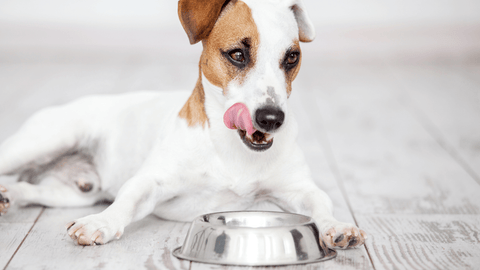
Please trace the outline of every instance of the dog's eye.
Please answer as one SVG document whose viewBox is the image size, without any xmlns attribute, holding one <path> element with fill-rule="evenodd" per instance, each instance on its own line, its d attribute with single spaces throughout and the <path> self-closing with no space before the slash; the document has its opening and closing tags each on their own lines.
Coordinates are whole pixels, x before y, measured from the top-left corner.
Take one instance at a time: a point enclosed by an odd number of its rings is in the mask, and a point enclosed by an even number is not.
<svg viewBox="0 0 480 270">
<path fill-rule="evenodd" d="M 285 56 L 283 63 L 283 65 L 286 71 L 288 71 L 294 67 L 298 64 L 299 58 L 300 53 L 296 51 L 292 52 L 287 52 L 287 54 Z"/>
<path fill-rule="evenodd" d="M 242 63 L 245 61 L 244 53 L 241 50 L 237 49 L 229 52 L 229 55 L 231 59 L 237 62 Z"/>
<path fill-rule="evenodd" d="M 286 63 L 292 65 L 290 64 L 295 64 L 297 62 L 298 58 L 298 54 L 296 53 L 290 53 L 287 58 L 286 61 Z"/>
<path fill-rule="evenodd" d="M 245 68 L 249 62 L 249 53 L 248 46 L 247 48 L 241 49 L 239 48 L 228 51 L 221 51 L 224 57 L 232 64 L 238 68 L 241 69 Z"/>
</svg>

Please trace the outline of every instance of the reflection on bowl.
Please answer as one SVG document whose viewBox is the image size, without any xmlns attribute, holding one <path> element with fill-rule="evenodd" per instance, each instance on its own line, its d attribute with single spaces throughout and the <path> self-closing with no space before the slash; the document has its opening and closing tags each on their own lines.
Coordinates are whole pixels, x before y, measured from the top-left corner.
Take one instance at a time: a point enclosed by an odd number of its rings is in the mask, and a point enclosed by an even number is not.
<svg viewBox="0 0 480 270">
<path fill-rule="evenodd" d="M 336 256 L 336 252 L 325 247 L 324 243 L 320 240 L 318 230 L 312 219 L 306 216 L 280 212 L 246 211 L 232 212 L 214 213 L 201 216 L 195 219 L 192 224 L 182 247 L 176 249 L 173 254 L 179 258 L 199 262 L 216 264 L 257 266 L 301 264 L 317 262 L 334 258 Z"/>
</svg>

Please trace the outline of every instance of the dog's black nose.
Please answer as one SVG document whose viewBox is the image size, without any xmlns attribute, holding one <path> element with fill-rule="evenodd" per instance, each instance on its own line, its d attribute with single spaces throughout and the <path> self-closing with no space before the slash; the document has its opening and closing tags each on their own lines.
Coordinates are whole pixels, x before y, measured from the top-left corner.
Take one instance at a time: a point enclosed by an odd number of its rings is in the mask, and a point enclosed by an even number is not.
<svg viewBox="0 0 480 270">
<path fill-rule="evenodd" d="M 277 129 L 283 124 L 285 116 L 284 112 L 278 108 L 274 107 L 265 107 L 256 110 L 256 115 L 255 119 L 258 126 L 262 129 L 267 132 L 276 130 Z"/>
</svg>

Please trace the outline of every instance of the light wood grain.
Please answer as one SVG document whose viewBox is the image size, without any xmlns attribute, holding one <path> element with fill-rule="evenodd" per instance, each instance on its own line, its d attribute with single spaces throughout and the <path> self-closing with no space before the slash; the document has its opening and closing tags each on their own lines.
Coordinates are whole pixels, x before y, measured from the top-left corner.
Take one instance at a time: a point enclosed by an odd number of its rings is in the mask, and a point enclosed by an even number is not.
<svg viewBox="0 0 480 270">
<path fill-rule="evenodd" d="M 395 67 L 391 67 L 392 71 L 396 76 L 398 82 L 403 88 L 415 112 L 416 116 L 423 126 L 452 157 L 480 184 L 480 87 L 479 74 L 475 74 L 471 66 L 429 66 L 425 67 L 412 67 L 408 69 Z"/>
<path fill-rule="evenodd" d="M 480 264 L 480 216 L 475 215 L 358 215 L 358 221 L 366 231 L 372 232 L 369 244 L 373 261 L 377 269 L 477 269 Z"/>
<path fill-rule="evenodd" d="M 42 212 L 43 207 L 37 206 L 23 208 L 15 214 L 8 214 L 0 217 L 0 269 L 4 268 L 15 253 L 22 242 L 27 236 L 32 227 L 33 227 L 36 220 Z M 16 181 L 16 177 L 10 177 L 2 176 L 0 179 L 0 183 L 5 184 L 10 184 Z"/>
<path fill-rule="evenodd" d="M 480 187 L 467 171 L 451 157 L 423 127 L 416 117 L 404 96 L 393 75 L 387 68 L 371 67 L 343 67 L 326 70 L 320 75 L 309 82 L 312 86 L 318 82 L 316 90 L 313 94 L 317 96 L 318 107 L 324 119 L 334 157 L 340 171 L 341 181 L 344 185 L 358 224 L 368 232 L 371 237 L 367 241 L 367 247 L 376 269 L 419 269 L 440 268 L 447 269 L 466 268 L 473 269 L 480 255 L 479 250 L 470 247 L 480 242 L 475 238 L 463 239 L 459 226 L 450 225 L 463 218 L 465 226 L 472 226 L 477 221 L 480 210 Z M 403 237 L 395 238 L 401 220 L 412 223 L 429 224 L 424 226 L 402 226 L 403 231 L 398 233 L 427 235 L 432 230 L 442 230 L 442 226 L 451 226 L 452 235 L 448 242 L 425 242 L 420 245 L 413 238 Z M 445 250 L 449 252 L 465 252 L 469 250 L 472 259 L 464 260 L 453 255 L 446 260 L 445 253 L 431 252 L 427 254 L 420 252 L 421 247 L 425 250 Z M 375 222 L 390 221 L 382 226 L 374 226 Z M 473 226 L 470 233 L 475 234 L 476 230 Z M 406 250 L 415 247 L 419 250 Z"/>
<path fill-rule="evenodd" d="M 37 269 L 41 268 L 56 269 L 178 269 L 189 269 L 189 261 L 180 261 L 171 255 L 172 250 L 182 244 L 190 224 L 160 220 L 152 215 L 126 228 L 124 235 L 121 239 L 102 246 L 85 247 L 75 245 L 66 233 L 65 224 L 74 219 L 102 211 L 106 206 L 102 205 L 88 208 L 62 209 L 47 209 L 37 222 L 27 238 L 11 262 L 8 269 Z"/>
<path fill-rule="evenodd" d="M 5 268 L 12 257 L 13 257 L 24 240 L 28 235 L 30 231 L 34 225 L 35 221 L 30 222 L 25 220 L 21 222 L 0 222 L 0 268 Z M 38 217 L 40 215 L 41 211 L 40 207 L 36 207 L 35 209 L 33 208 L 24 211 L 20 211 L 23 213 L 17 216 L 28 217 L 27 220 L 29 219 Z"/>
</svg>

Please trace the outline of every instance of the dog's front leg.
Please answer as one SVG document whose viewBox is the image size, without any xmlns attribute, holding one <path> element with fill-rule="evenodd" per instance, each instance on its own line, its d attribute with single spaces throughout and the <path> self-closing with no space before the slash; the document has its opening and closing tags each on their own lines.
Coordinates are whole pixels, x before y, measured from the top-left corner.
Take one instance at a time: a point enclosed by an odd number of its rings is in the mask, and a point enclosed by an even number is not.
<svg viewBox="0 0 480 270">
<path fill-rule="evenodd" d="M 320 189 L 308 178 L 297 181 L 290 181 L 281 187 L 276 189 L 273 195 L 275 203 L 285 211 L 302 214 L 313 217 L 319 229 L 322 238 L 328 247 L 345 249 L 362 245 L 365 241 L 366 237 L 366 233 L 353 224 L 338 221 L 333 216 L 333 208 L 331 200 L 325 192 Z"/>
<path fill-rule="evenodd" d="M 153 211 L 156 204 L 161 197 L 168 196 L 168 190 L 160 186 L 155 176 L 145 175 L 137 175 L 126 182 L 119 191 L 115 201 L 106 209 L 101 213 L 88 216 L 78 219 L 67 224 L 67 230 L 69 235 L 74 241 L 80 245 L 91 245 L 104 244 L 114 239 L 120 238 L 123 233 L 125 227 L 132 222 L 142 219 Z"/>
</svg>

